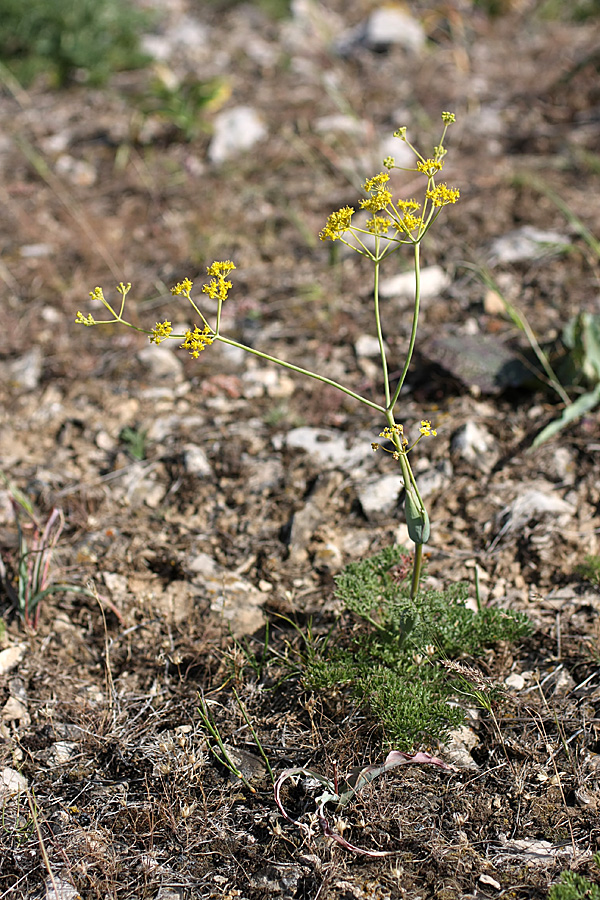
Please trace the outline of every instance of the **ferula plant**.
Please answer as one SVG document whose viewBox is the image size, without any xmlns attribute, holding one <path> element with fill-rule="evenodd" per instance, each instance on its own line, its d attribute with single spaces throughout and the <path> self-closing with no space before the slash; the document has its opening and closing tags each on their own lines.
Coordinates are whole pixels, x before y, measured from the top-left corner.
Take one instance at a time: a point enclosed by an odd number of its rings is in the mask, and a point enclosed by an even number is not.
<svg viewBox="0 0 600 900">
<path fill-rule="evenodd" d="M 193 282 L 186 278 L 171 289 L 173 294 L 187 299 L 198 317 L 198 323 L 184 334 L 174 334 L 171 322 L 166 319 L 149 330 L 137 327 L 125 318 L 125 303 L 132 284 L 121 283 L 117 289 L 121 299 L 115 306 L 105 298 L 102 288 L 96 287 L 90 294 L 93 300 L 103 305 L 111 317 L 99 321 L 91 314 L 77 313 L 76 322 L 87 326 L 118 323 L 148 335 L 151 343 L 159 344 L 165 340 L 178 340 L 193 358 L 216 341 L 239 348 L 262 359 L 336 388 L 377 412 L 381 419 L 379 437 L 390 443 L 393 449 L 384 448 L 377 442 L 372 443 L 373 450 L 385 449 L 399 464 L 405 495 L 404 506 L 409 535 L 415 547 L 412 569 L 411 598 L 415 598 L 419 590 L 423 549 L 430 536 L 429 517 L 414 476 L 409 455 L 421 438 L 437 435 L 429 420 L 421 420 L 419 434 L 411 443 L 397 417 L 396 408 L 411 363 L 416 341 L 420 308 L 420 254 L 421 244 L 444 207 L 459 200 L 459 190 L 438 180 L 447 153 L 444 143 L 447 129 L 455 120 L 454 113 L 442 112 L 442 137 L 430 156 L 424 157 L 406 137 L 406 126 L 395 130 L 394 135 L 409 147 L 415 158 L 415 166 L 396 166 L 393 156 L 383 160 L 384 170 L 364 182 L 365 197 L 359 201 L 359 207 L 368 214 L 359 224 L 354 219 L 355 209 L 347 205 L 331 214 L 319 236 L 322 241 L 340 241 L 372 262 L 374 282 L 374 319 L 380 354 L 384 400 L 379 404 L 320 373 L 306 369 L 242 344 L 221 332 L 222 309 L 232 287 L 229 277 L 235 266 L 231 260 L 213 262 L 208 268 L 209 281 L 202 286 L 202 291 L 217 308 L 213 313 L 204 312 L 192 294 Z M 412 249 L 415 280 L 412 326 L 404 364 L 399 380 L 394 385 L 390 379 L 385 346 L 379 291 L 381 265 L 389 256 L 405 247 Z M 422 174 L 424 181 L 421 199 L 395 199 L 390 188 L 389 170 L 400 169 Z"/>
</svg>

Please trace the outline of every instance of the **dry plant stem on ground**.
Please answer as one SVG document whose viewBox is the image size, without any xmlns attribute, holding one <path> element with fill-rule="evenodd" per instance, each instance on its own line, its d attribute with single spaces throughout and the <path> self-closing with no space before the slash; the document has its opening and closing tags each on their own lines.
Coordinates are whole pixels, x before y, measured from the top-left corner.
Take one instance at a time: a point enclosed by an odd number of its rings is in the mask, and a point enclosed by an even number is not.
<svg viewBox="0 0 600 900">
<path fill-rule="evenodd" d="M 233 283 L 227 277 L 236 267 L 230 260 L 215 262 L 207 268 L 210 281 L 201 288 L 217 305 L 215 324 L 211 325 L 191 295 L 193 284 L 187 277 L 172 289 L 172 294 L 186 297 L 200 319 L 201 327 L 196 325 L 184 334 L 174 334 L 171 321 L 165 319 L 150 330 L 138 328 L 124 318 L 125 301 L 132 284 L 117 286 L 122 298 L 118 312 L 106 299 L 100 286 L 91 293 L 92 299 L 104 306 L 113 318 L 97 321 L 92 314 L 77 313 L 76 321 L 87 326 L 117 322 L 149 335 L 150 342 L 158 344 L 167 339 L 183 339 L 182 345 L 194 359 L 215 340 L 243 350 L 264 360 L 332 386 L 383 415 L 386 424 L 379 436 L 389 442 L 393 449 L 389 449 L 376 442 L 371 443 L 373 450 L 384 449 L 399 463 L 405 495 L 405 512 L 409 535 L 415 547 L 411 588 L 411 599 L 418 595 L 421 575 L 423 546 L 430 538 L 430 525 L 428 513 L 418 488 L 408 455 L 423 436 L 436 436 L 429 420 L 422 420 L 418 437 L 410 445 L 402 424 L 396 421 L 396 408 L 414 353 L 418 327 L 421 294 L 420 277 L 420 245 L 444 206 L 455 203 L 459 197 L 459 191 L 442 183 L 436 184 L 436 177 L 443 167 L 446 150 L 443 144 L 448 126 L 456 120 L 452 113 L 445 112 L 441 114 L 444 127 L 439 145 L 435 146 L 431 157 L 426 158 L 407 140 L 405 127 L 399 128 L 393 135 L 406 143 L 415 156 L 416 166 L 405 170 L 418 172 L 426 178 L 423 202 L 414 199 L 394 200 L 389 185 L 389 171 L 397 168 L 393 157 L 387 157 L 383 163 L 386 170 L 365 181 L 366 198 L 360 201 L 360 208 L 370 216 L 361 225 L 353 222 L 354 208 L 346 206 L 331 214 L 319 236 L 323 240 L 340 241 L 354 251 L 372 261 L 374 269 L 374 314 L 380 357 L 385 403 L 379 404 L 320 373 L 299 367 L 287 361 L 249 347 L 221 334 L 221 311 Z M 380 307 L 379 284 L 381 263 L 405 244 L 413 248 L 415 287 L 411 334 L 401 375 L 394 387 L 390 382 Z"/>
</svg>

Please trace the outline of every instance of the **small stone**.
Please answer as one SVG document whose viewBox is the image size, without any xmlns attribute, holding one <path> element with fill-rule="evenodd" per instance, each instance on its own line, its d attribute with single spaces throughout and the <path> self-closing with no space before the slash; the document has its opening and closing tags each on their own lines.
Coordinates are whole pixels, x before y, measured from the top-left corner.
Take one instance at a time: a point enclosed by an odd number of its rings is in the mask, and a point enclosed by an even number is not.
<svg viewBox="0 0 600 900">
<path fill-rule="evenodd" d="M 57 741 L 48 749 L 48 761 L 55 765 L 64 765 L 71 761 L 79 750 L 79 747 L 77 743 L 69 741 Z"/>
<path fill-rule="evenodd" d="M 27 779 L 17 771 L 9 767 L 4 767 L 0 774 L 0 798 L 17 795 L 27 790 L 28 784 Z"/>
<path fill-rule="evenodd" d="M 248 106 L 238 106 L 220 113 L 214 119 L 214 134 L 208 151 L 209 159 L 216 164 L 220 164 L 232 158 L 239 156 L 267 136 L 267 128 L 255 110 Z"/>
<path fill-rule="evenodd" d="M 2 710 L 2 719 L 7 722 L 18 722 L 21 728 L 26 728 L 32 723 L 26 705 L 14 697 L 10 696 Z"/>
<path fill-rule="evenodd" d="M 453 469 L 449 460 L 445 459 L 434 465 L 430 465 L 422 472 L 420 472 L 416 475 L 417 485 L 422 498 L 426 498 L 446 487 L 449 483 L 452 477 Z"/>
<path fill-rule="evenodd" d="M 45 896 L 44 900 L 81 900 L 81 896 L 75 887 L 69 882 L 54 873 L 52 876 L 48 876 L 45 881 Z"/>
<path fill-rule="evenodd" d="M 357 493 L 360 504 L 365 515 L 370 521 L 391 515 L 394 511 L 398 503 L 398 498 L 401 487 L 401 480 L 397 474 L 389 474 L 361 480 Z"/>
<path fill-rule="evenodd" d="M 208 478 L 214 475 L 210 462 L 202 449 L 194 444 L 185 444 L 183 448 L 183 454 L 184 466 L 187 473 L 200 478 Z"/>
<path fill-rule="evenodd" d="M 517 691 L 517 692 L 523 690 L 525 683 L 525 678 L 520 674 L 515 672 L 510 675 L 505 679 L 504 684 L 511 689 Z"/>
<path fill-rule="evenodd" d="M 87 161 L 75 158 L 67 154 L 62 154 L 57 158 L 55 166 L 57 173 L 66 177 L 73 184 L 78 186 L 87 187 L 92 185 L 96 182 L 97 176 L 97 172 L 94 166 Z"/>
<path fill-rule="evenodd" d="M 54 252 L 52 245 L 45 243 L 37 243 L 33 244 L 21 245 L 20 252 L 22 258 L 39 258 L 51 256 Z"/>
<path fill-rule="evenodd" d="M 382 279 L 379 288 L 380 297 L 385 298 L 414 299 L 415 291 L 415 275 L 413 269 L 386 279 Z M 439 265 L 422 268 L 420 282 L 421 300 L 430 299 L 437 297 L 450 286 L 451 280 L 447 273 Z"/>
<path fill-rule="evenodd" d="M 487 874 L 483 874 L 479 876 L 479 881 L 480 883 L 493 888 L 496 890 L 501 890 L 501 884 L 490 876 L 486 875 Z"/>
<path fill-rule="evenodd" d="M 516 497 L 512 504 L 502 512 L 506 519 L 505 531 L 513 531 L 522 527 L 532 520 L 539 520 L 545 516 L 552 516 L 557 517 L 561 516 L 572 517 L 575 512 L 574 508 L 560 497 L 549 490 L 543 490 L 536 487 L 532 487 L 524 490 L 520 495 Z"/>
<path fill-rule="evenodd" d="M 322 466 L 334 467 L 344 469 L 349 469 L 365 461 L 372 453 L 370 436 L 355 441 L 349 447 L 345 434 L 330 429 L 302 426 L 289 432 L 285 438 L 285 442 L 288 448 L 297 448 L 305 451 Z"/>
<path fill-rule="evenodd" d="M 152 376 L 158 379 L 170 379 L 175 381 L 179 381 L 183 379 L 184 371 L 183 361 L 171 350 L 162 344 L 147 346 L 137 353 L 137 358 L 150 372 Z"/>
<path fill-rule="evenodd" d="M 460 768 L 478 770 L 479 767 L 471 755 L 470 751 L 479 743 L 479 739 L 473 730 L 465 725 L 451 731 L 446 742 L 441 746 L 444 753 L 444 759 Z"/>
<path fill-rule="evenodd" d="M 492 243 L 488 256 L 488 261 L 491 265 L 528 261 L 563 252 L 572 242 L 567 235 L 558 232 L 541 230 L 532 226 L 524 226 L 498 238 Z"/>
<path fill-rule="evenodd" d="M 42 375 L 42 352 L 40 346 L 34 346 L 31 350 L 15 360 L 2 364 L 0 371 L 5 382 L 9 385 L 20 390 L 31 391 L 35 390 L 38 386 Z"/>
<path fill-rule="evenodd" d="M 6 648 L 0 652 L 0 675 L 4 675 L 16 667 L 23 657 L 28 646 L 24 643 L 20 643 Z"/>
<path fill-rule="evenodd" d="M 426 38 L 424 30 L 420 23 L 409 13 L 398 4 L 382 6 L 374 11 L 369 17 L 366 26 L 365 42 L 368 47 L 379 52 L 395 44 L 410 52 L 420 52 L 424 46 Z"/>
<path fill-rule="evenodd" d="M 365 334 L 361 334 L 354 346 L 356 354 L 358 358 L 366 357 L 371 358 L 376 357 L 380 357 L 380 346 L 377 337 Z"/>
<path fill-rule="evenodd" d="M 483 472 L 490 472 L 498 458 L 497 442 L 493 435 L 483 426 L 469 420 L 452 435 L 450 447 L 452 453 L 457 455 Z"/>
</svg>

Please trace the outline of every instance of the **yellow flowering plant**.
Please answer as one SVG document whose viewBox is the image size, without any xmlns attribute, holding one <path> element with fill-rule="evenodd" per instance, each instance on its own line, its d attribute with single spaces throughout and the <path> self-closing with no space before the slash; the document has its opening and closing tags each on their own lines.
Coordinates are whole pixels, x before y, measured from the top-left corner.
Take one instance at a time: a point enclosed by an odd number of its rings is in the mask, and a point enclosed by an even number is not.
<svg viewBox="0 0 600 900">
<path fill-rule="evenodd" d="M 178 340 L 194 359 L 215 341 L 239 348 L 260 358 L 334 387 L 381 414 L 387 423 L 378 437 L 390 442 L 394 449 L 388 451 L 399 464 L 405 493 L 405 513 L 409 535 L 415 546 L 410 598 L 416 598 L 420 582 L 423 546 L 430 538 L 430 521 L 409 461 L 409 453 L 422 438 L 437 435 L 429 420 L 421 420 L 418 438 L 411 445 L 405 436 L 403 424 L 396 422 L 395 410 L 414 352 L 419 318 L 421 294 L 420 277 L 420 245 L 444 207 L 459 200 L 459 190 L 444 183 L 436 183 L 436 178 L 443 168 L 446 151 L 444 141 L 447 129 L 455 120 L 454 114 L 444 111 L 442 136 L 431 157 L 423 157 L 407 139 L 405 127 L 399 128 L 393 135 L 408 145 L 416 159 L 414 167 L 396 166 L 394 158 L 388 156 L 383 163 L 386 170 L 366 180 L 364 187 L 366 197 L 359 202 L 360 209 L 370 214 L 368 219 L 359 225 L 353 221 L 354 208 L 346 206 L 330 214 L 319 236 L 322 241 L 340 241 L 372 262 L 374 267 L 374 313 L 383 379 L 384 403 L 377 403 L 320 373 L 303 368 L 240 343 L 221 332 L 221 312 L 232 286 L 229 275 L 236 268 L 232 261 L 217 261 L 208 267 L 209 281 L 202 286 L 202 292 L 218 305 L 212 325 L 192 296 L 193 282 L 186 278 L 171 289 L 172 295 L 185 297 L 201 321 L 183 334 L 174 334 L 170 320 L 159 321 L 150 331 L 135 326 L 124 317 L 125 302 L 132 285 L 122 283 L 116 288 L 121 297 L 118 309 L 110 304 L 99 286 L 89 295 L 106 308 L 112 318 L 97 321 L 91 314 L 77 313 L 76 322 L 87 326 L 119 323 L 148 335 L 151 343 L 159 344 L 165 340 Z M 405 246 L 412 248 L 415 279 L 415 289 L 411 331 L 404 367 L 394 389 L 390 382 L 382 325 L 379 294 L 380 266 L 390 255 Z M 419 173 L 426 179 L 421 203 L 415 199 L 395 200 L 389 186 L 389 171 L 396 168 Z M 388 449 L 373 441 L 372 450 Z"/>
</svg>

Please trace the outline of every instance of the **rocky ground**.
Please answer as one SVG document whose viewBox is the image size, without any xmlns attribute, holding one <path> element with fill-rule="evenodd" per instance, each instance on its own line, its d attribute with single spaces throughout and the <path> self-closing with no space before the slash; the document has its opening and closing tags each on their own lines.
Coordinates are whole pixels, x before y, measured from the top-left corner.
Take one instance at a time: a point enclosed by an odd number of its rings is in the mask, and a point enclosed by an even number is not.
<svg viewBox="0 0 600 900">
<path fill-rule="evenodd" d="M 531 342 L 506 311 L 517 307 L 548 357 L 560 366 L 562 328 L 579 311 L 600 315 L 597 188 L 600 99 L 596 18 L 577 23 L 543 15 L 536 3 L 509 3 L 496 19 L 467 2 L 381 7 L 363 0 L 317 4 L 300 0 L 280 19 L 258 6 L 172 0 L 146 43 L 154 66 L 116 75 L 101 89 L 75 84 L 59 92 L 41 80 L 26 91 L 5 76 L 0 98 L 2 373 L 0 460 L 6 483 L 0 494 L 0 546 L 8 582 L 15 586 L 18 540 L 10 497 L 16 487 L 30 499 L 43 523 L 57 506 L 64 515 L 53 577 L 89 590 L 47 596 L 35 630 L 15 617 L 5 590 L 0 668 L 0 762 L 4 768 L 0 852 L 0 897 L 161 898 L 543 898 L 565 868 L 598 878 L 590 856 L 600 848 L 599 594 L 577 571 L 587 555 L 598 553 L 600 417 L 596 407 L 534 451 L 534 436 L 562 411 L 560 398 L 532 374 Z M 276 772 L 293 765 L 346 769 L 381 759 L 383 735 L 345 696 L 313 696 L 298 677 L 299 631 L 324 634 L 341 611 L 332 589 L 341 567 L 407 537 L 393 459 L 370 449 L 384 422 L 347 396 L 215 344 L 194 361 L 175 344 L 151 346 L 144 335 L 115 326 L 85 328 L 74 323 L 78 309 L 101 316 L 87 294 L 98 284 L 114 300 L 114 284 L 132 282 L 128 313 L 140 328 L 170 318 L 179 332 L 190 325 L 190 309 L 168 289 L 187 275 L 200 286 L 213 259 L 232 259 L 237 264 L 223 330 L 240 341 L 324 374 L 381 403 L 381 385 L 373 350 L 372 279 L 367 264 L 317 239 L 330 211 L 359 201 L 363 179 L 378 172 L 399 124 L 423 148 L 436 144 L 441 110 L 455 111 L 444 178 L 461 189 L 461 202 L 445 210 L 423 250 L 424 296 L 417 352 L 400 405 L 406 431 L 431 418 L 439 437 L 419 443 L 413 462 L 434 526 L 427 549 L 430 584 L 443 588 L 478 573 L 483 602 L 528 613 L 535 633 L 519 647 L 501 646 L 472 662 L 509 691 L 492 715 L 481 710 L 462 737 L 466 748 L 426 748 L 458 765 L 455 773 L 408 765 L 363 793 L 348 815 L 352 842 L 394 852 L 377 860 L 352 855 L 316 833 L 311 839 L 280 817 L 242 709 L 246 710 Z M 384 330 L 393 372 L 401 371 L 411 323 L 410 260 L 395 256 L 382 277 Z M 155 73 L 173 85 L 210 80 L 214 99 L 180 118 L 147 108 Z M 230 780 L 209 751 L 198 707 L 200 691 L 233 752 L 246 757 L 254 792 Z M 407 198 L 418 190 L 414 173 L 399 173 L 394 189 Z M 267 620 L 272 668 L 249 664 L 264 646 Z M 571 379 L 564 384 L 573 400 L 585 387 Z"/>
</svg>

